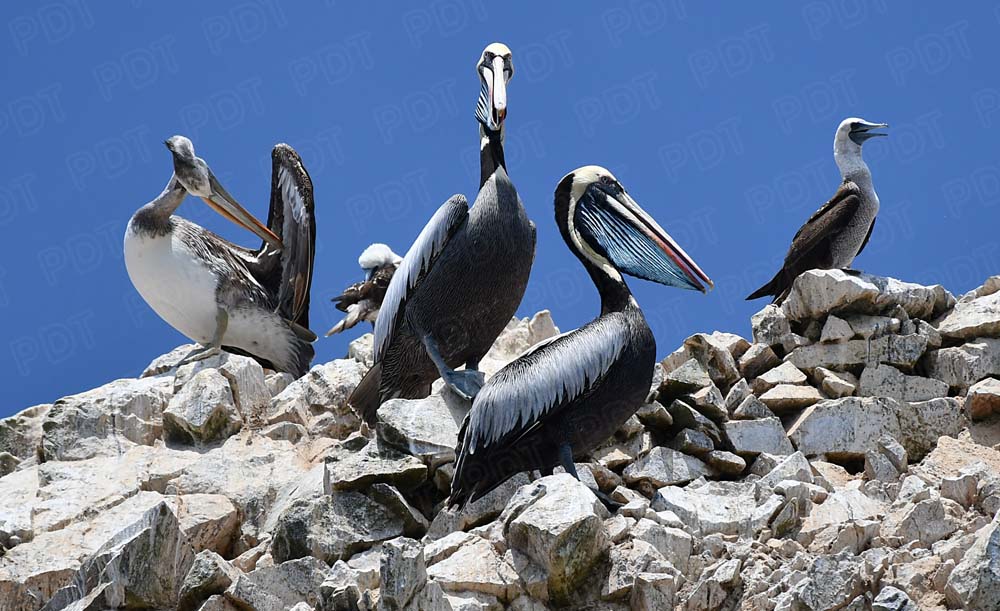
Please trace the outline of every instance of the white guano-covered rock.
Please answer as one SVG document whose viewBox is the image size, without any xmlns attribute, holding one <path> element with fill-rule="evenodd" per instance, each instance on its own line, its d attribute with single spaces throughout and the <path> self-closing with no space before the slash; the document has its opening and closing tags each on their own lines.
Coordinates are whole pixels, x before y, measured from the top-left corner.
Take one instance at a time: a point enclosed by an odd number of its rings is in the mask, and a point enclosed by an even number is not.
<svg viewBox="0 0 1000 611">
<path fill-rule="evenodd" d="M 238 410 L 229 382 L 217 369 L 204 369 L 196 374 L 172 399 L 167 409 L 163 412 L 164 434 L 169 440 L 190 444 L 207 443 L 226 438 L 239 431 L 243 423 L 242 417 Z"/>
<path fill-rule="evenodd" d="M 379 438 L 386 444 L 420 459 L 432 469 L 442 464 L 454 461 L 459 428 L 470 407 L 469 402 L 461 399 L 449 391 L 445 390 L 439 394 L 435 394 L 423 399 L 394 399 L 386 402 L 379 407 L 377 429 Z"/>
<path fill-rule="evenodd" d="M 934 323 L 940 335 L 948 338 L 965 339 L 981 337 L 1000 337 L 1000 293 L 993 293 L 988 295 L 967 301 L 964 299 L 958 302 L 952 310 Z"/>
<path fill-rule="evenodd" d="M 846 273 L 839 269 L 806 271 L 796 279 L 788 297 L 783 303 L 781 309 L 788 318 L 795 321 L 810 319 L 822 319 L 826 314 L 855 313 L 879 314 L 899 305 L 912 318 L 929 319 L 949 309 L 955 302 L 954 297 L 940 285 L 927 287 L 890 278 L 877 277 L 862 273 L 855 275 Z"/>
<path fill-rule="evenodd" d="M 976 338 L 960 346 L 942 348 L 928 353 L 923 362 L 928 376 L 945 382 L 953 389 L 964 391 L 980 380 L 989 376 L 1000 377 L 1000 339 L 992 338 Z"/>
<path fill-rule="evenodd" d="M 746 456 L 753 456 L 760 453 L 783 455 L 791 454 L 794 450 L 781 423 L 776 417 L 751 420 L 734 420 L 723 423 L 723 430 L 733 446 L 736 453 Z"/>
<path fill-rule="evenodd" d="M 627 467 L 623 473 L 624 480 L 631 484 L 638 484 L 642 482 L 647 482 L 654 488 L 670 485 L 687 483 L 699 477 L 709 475 L 713 472 L 704 462 L 693 456 L 665 447 L 656 447 L 646 455 Z"/>
<path fill-rule="evenodd" d="M 568 600 L 580 583 L 590 575 L 591 569 L 607 550 L 609 543 L 602 523 L 608 512 L 588 488 L 570 475 L 560 474 L 543 478 L 521 489 L 508 506 L 508 510 L 514 509 L 516 515 L 506 513 L 500 520 L 505 524 L 506 540 L 511 549 L 528 557 L 547 574 L 548 597 L 556 602 Z"/>
<path fill-rule="evenodd" d="M 950 574 L 945 589 L 946 598 L 949 604 L 957 608 L 962 607 L 976 609 L 1000 609 L 1000 517 L 994 517 L 993 521 L 976 532 L 975 542 Z"/>
<path fill-rule="evenodd" d="M 899 401 L 921 401 L 948 396 L 948 384 L 939 380 L 917 376 L 907 375 L 895 368 L 888 365 L 868 365 L 862 373 L 858 390 L 858 396 L 877 396 L 893 398 Z"/>
</svg>

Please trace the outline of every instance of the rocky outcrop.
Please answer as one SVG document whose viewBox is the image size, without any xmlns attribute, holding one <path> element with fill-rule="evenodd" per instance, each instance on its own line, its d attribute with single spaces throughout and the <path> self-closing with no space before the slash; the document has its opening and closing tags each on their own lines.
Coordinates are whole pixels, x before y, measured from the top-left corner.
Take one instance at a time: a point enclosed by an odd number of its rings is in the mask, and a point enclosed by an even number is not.
<svg viewBox="0 0 1000 611">
<path fill-rule="evenodd" d="M 835 271 L 809 271 L 797 280 L 784 306 L 767 306 L 751 319 L 752 341 L 731 333 L 694 334 L 656 366 L 649 403 L 577 467 L 580 481 L 562 473 L 535 479 L 523 473 L 462 510 L 446 506 L 459 429 L 469 406 L 445 390 L 421 400 L 393 400 L 382 407 L 376 428 L 364 427 L 345 401 L 372 361 L 370 336 L 354 341 L 347 358 L 317 365 L 300 380 L 265 370 L 249 358 L 224 354 L 177 368 L 187 346 L 160 357 L 137 379 L 124 379 L 0 421 L 0 609 L 180 608 L 185 610 L 482 609 L 541 610 L 551 608 L 794 611 L 802 609 L 988 609 L 1000 607 L 1000 450 L 1000 329 L 995 278 L 957 301 L 945 289 Z M 512 321 L 482 363 L 489 376 L 535 342 L 559 333 L 546 311 L 530 319 Z M 596 491 L 622 505 L 609 513 Z"/>
</svg>

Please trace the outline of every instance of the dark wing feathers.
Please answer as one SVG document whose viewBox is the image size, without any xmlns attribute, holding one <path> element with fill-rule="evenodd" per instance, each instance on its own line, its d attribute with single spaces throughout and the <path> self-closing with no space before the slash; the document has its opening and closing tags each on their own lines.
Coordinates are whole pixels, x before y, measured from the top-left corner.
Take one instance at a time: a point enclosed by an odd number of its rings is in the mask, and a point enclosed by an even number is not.
<svg viewBox="0 0 1000 611">
<path fill-rule="evenodd" d="M 602 318 L 578 330 L 557 336 L 535 346 L 494 375 L 475 398 L 462 439 L 463 453 L 474 454 L 480 449 L 516 439 L 536 423 L 545 420 L 576 399 L 587 393 L 598 379 L 605 375 L 625 347 L 628 333 L 613 327 L 619 324 L 612 319 Z"/>
<path fill-rule="evenodd" d="M 375 326 L 375 363 L 381 361 L 401 321 L 401 315 L 410 292 L 432 267 L 436 258 L 444 249 L 449 239 L 467 220 L 469 207 L 464 195 L 456 194 L 444 203 L 435 213 L 413 243 L 389 283 Z"/>
<path fill-rule="evenodd" d="M 785 268 L 798 268 L 800 262 L 807 262 L 811 265 L 807 269 L 814 267 L 813 263 L 817 256 L 816 249 L 845 228 L 857 211 L 861 203 L 860 193 L 854 183 L 844 182 L 833 197 L 808 219 L 795 235 L 785 261 Z"/>
</svg>

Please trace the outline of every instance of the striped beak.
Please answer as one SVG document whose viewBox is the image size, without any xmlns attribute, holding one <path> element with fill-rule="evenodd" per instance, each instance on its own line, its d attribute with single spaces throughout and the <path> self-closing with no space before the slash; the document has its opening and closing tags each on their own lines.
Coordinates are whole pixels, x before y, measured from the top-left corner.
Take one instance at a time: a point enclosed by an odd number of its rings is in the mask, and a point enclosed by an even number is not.
<svg viewBox="0 0 1000 611">
<path fill-rule="evenodd" d="M 480 71 L 480 76 L 482 83 L 480 98 L 477 107 L 477 118 L 491 131 L 498 131 L 505 120 L 507 112 L 507 100 L 505 66 L 505 61 L 503 57 L 497 56 L 492 59 L 489 65 L 483 66 Z"/>
<path fill-rule="evenodd" d="M 210 171 L 209 180 L 212 191 L 212 196 L 202 198 L 205 203 L 222 216 L 237 225 L 252 232 L 277 250 L 281 250 L 283 246 L 281 239 L 242 206 L 223 188 L 214 175 Z"/>
<path fill-rule="evenodd" d="M 605 252 L 610 262 L 621 271 L 630 275 L 669 286 L 705 292 L 715 286 L 712 281 L 664 229 L 621 187 L 612 187 L 595 182 L 589 188 L 593 196 L 580 201 L 579 213 L 585 222 L 594 238 Z"/>
</svg>

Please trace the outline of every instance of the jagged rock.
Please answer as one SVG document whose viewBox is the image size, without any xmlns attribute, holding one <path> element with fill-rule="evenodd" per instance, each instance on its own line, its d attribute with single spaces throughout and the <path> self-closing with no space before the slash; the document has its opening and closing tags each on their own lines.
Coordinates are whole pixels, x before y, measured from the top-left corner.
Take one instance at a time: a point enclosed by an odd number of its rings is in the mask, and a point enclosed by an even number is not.
<svg viewBox="0 0 1000 611">
<path fill-rule="evenodd" d="M 651 506 L 657 511 L 670 511 L 677 515 L 689 531 L 699 533 L 702 537 L 714 533 L 729 535 L 751 535 L 760 531 L 773 515 L 758 515 L 755 497 L 755 487 L 752 483 L 738 482 L 716 482 L 712 481 L 700 486 L 691 485 L 684 488 L 669 486 L 660 488 Z"/>
<path fill-rule="evenodd" d="M 324 492 L 331 495 L 335 490 L 364 489 L 377 482 L 388 483 L 405 490 L 413 488 L 425 480 L 427 475 L 427 467 L 419 460 L 394 448 L 381 444 L 376 440 L 369 440 L 361 436 L 353 437 L 333 446 L 325 458 L 324 469 Z"/>
<path fill-rule="evenodd" d="M 429 565 L 426 570 L 427 576 L 447 592 L 465 592 L 487 594 L 509 602 L 521 592 L 518 583 L 518 574 L 511 565 L 502 558 L 488 540 L 473 535 L 452 553 L 446 557 Z"/>
<path fill-rule="evenodd" d="M 806 371 L 812 371 L 819 367 L 840 370 L 868 363 L 881 362 L 908 368 L 913 367 L 923 354 L 927 345 L 926 337 L 914 334 L 909 335 L 890 335 L 871 340 L 851 340 L 837 344 L 815 344 L 801 347 L 794 350 L 786 357 L 786 361 Z"/>
<path fill-rule="evenodd" d="M 226 496 L 213 494 L 193 494 L 177 497 L 167 497 L 167 501 L 177 518 L 181 529 L 196 553 L 207 550 L 220 554 L 227 554 L 238 531 L 239 519 L 237 509 Z"/>
<path fill-rule="evenodd" d="M 706 454 L 714 449 L 714 445 L 709 437 L 700 431 L 684 428 L 671 440 L 670 447 L 684 453 L 700 456 Z"/>
<path fill-rule="evenodd" d="M 642 572 L 636 575 L 630 599 L 630 607 L 635 611 L 654 611 L 673 608 L 676 594 L 679 584 L 679 577 L 673 573 L 664 573 Z"/>
<path fill-rule="evenodd" d="M 859 382 L 857 378 L 850 372 L 835 372 L 822 367 L 818 367 L 814 369 L 814 373 L 820 383 L 821 390 L 830 398 L 840 398 L 854 395 L 857 389 Z"/>
<path fill-rule="evenodd" d="M 8 452 L 0 452 L 0 479 L 8 474 L 13 472 L 22 461 Z"/>
<path fill-rule="evenodd" d="M 908 459 L 905 449 L 894 438 L 884 435 L 878 439 L 874 447 L 865 452 L 865 474 L 868 479 L 890 482 L 897 481 L 900 475 L 906 472 Z"/>
<path fill-rule="evenodd" d="M 945 538 L 957 529 L 958 525 L 947 513 L 941 499 L 927 499 L 912 504 L 908 504 L 889 512 L 882 524 L 880 532 L 881 537 L 900 546 L 915 542 L 919 543 L 921 547 L 929 547 L 938 540 Z"/>
<path fill-rule="evenodd" d="M 705 368 L 696 360 L 692 358 L 673 370 L 667 370 L 664 364 L 666 372 L 660 390 L 661 394 L 671 398 L 690 393 L 712 384 L 712 380 Z"/>
<path fill-rule="evenodd" d="M 279 611 L 287 609 L 300 602 L 305 602 L 314 607 L 319 601 L 319 591 L 329 567 L 316 558 L 306 557 L 254 570 L 246 574 L 241 574 L 225 593 L 226 597 L 237 603 L 238 607 L 264 611 Z"/>
<path fill-rule="evenodd" d="M 794 450 L 779 419 L 771 417 L 752 420 L 735 420 L 724 423 L 723 428 L 736 453 L 746 456 L 752 456 L 763 452 L 770 454 L 784 455 L 791 454 Z"/>
<path fill-rule="evenodd" d="M 934 323 L 941 336 L 950 338 L 965 339 L 983 337 L 1000 337 L 1000 293 L 993 293 L 978 298 L 960 301 L 946 314 Z"/>
<path fill-rule="evenodd" d="M 781 309 L 790 320 L 797 321 L 822 318 L 829 313 L 850 313 L 881 314 L 899 305 L 912 318 L 929 319 L 951 308 L 955 303 L 954 297 L 939 284 L 928 287 L 865 274 L 851 275 L 837 269 L 825 270 L 810 270 L 800 275 L 795 281 L 787 298 L 783 303 Z"/>
<path fill-rule="evenodd" d="M 712 474 L 712 470 L 699 459 L 666 447 L 656 447 L 646 455 L 627 467 L 623 473 L 624 481 L 633 486 L 642 483 L 647 483 L 655 488 L 671 485 L 687 483 L 699 477 Z"/>
<path fill-rule="evenodd" d="M 946 382 L 951 388 L 964 391 L 978 381 L 988 376 L 1000 377 L 1000 339 L 992 338 L 977 338 L 961 346 L 943 348 L 929 352 L 926 356 L 923 363 L 928 376 Z"/>
<path fill-rule="evenodd" d="M 774 413 L 754 395 L 749 395 L 742 401 L 732 414 L 733 418 L 741 420 L 749 420 L 775 417 Z"/>
<path fill-rule="evenodd" d="M 132 444 L 151 445 L 160 436 L 162 429 L 162 415 L 172 394 L 172 388 L 168 380 L 156 378 L 144 379 L 120 379 L 86 392 L 58 399 L 46 412 L 42 424 L 41 454 L 45 460 L 77 460 L 99 456 L 117 455 Z M 34 419 L 21 418 L 24 426 Z M 0 445 L 4 435 L 0 431 Z"/>
<path fill-rule="evenodd" d="M 825 398 L 812 386 L 804 385 L 780 384 L 763 393 L 760 397 L 760 401 L 766 405 L 773 413 L 780 415 L 799 410 L 814 404 Z"/>
<path fill-rule="evenodd" d="M 781 362 L 770 346 L 765 343 L 754 343 L 750 347 L 743 355 L 740 359 L 738 364 L 741 375 L 747 379 L 752 379 L 777 366 Z"/>
<path fill-rule="evenodd" d="M 804 545 L 810 544 L 820 531 L 831 526 L 839 528 L 848 523 L 864 520 L 878 520 L 884 515 L 887 509 L 887 503 L 867 496 L 856 486 L 851 484 L 860 484 L 860 482 L 853 482 L 846 487 L 831 493 L 822 504 L 815 505 L 803 522 L 797 540 Z"/>
<path fill-rule="evenodd" d="M 707 453 L 704 459 L 709 467 L 720 473 L 730 475 L 737 475 L 743 472 L 746 468 L 746 461 L 737 455 L 726 451 L 718 450 L 714 450 Z"/>
<path fill-rule="evenodd" d="M 265 377 L 265 385 L 272 398 L 279 394 L 293 382 L 295 381 L 295 377 L 291 374 L 286 372 L 270 372 Z"/>
<path fill-rule="evenodd" d="M 705 368 L 714 383 L 721 388 L 727 388 L 740 377 L 735 358 L 730 350 L 733 340 L 727 335 L 698 333 L 687 338 L 683 344 L 683 348 Z M 737 336 L 733 336 L 740 340 Z"/>
<path fill-rule="evenodd" d="M 814 481 L 810 464 L 801 452 L 795 452 L 784 458 L 759 479 L 759 488 L 764 491 L 776 488 L 779 483 L 789 481 L 796 481 L 810 484 Z"/>
<path fill-rule="evenodd" d="M 822 329 L 820 340 L 821 343 L 839 343 L 851 339 L 855 333 L 855 329 L 845 320 L 833 315 L 829 315 Z"/>
<path fill-rule="evenodd" d="M 26 409 L 12 416 L 0 420 L 0 452 L 5 452 L 22 461 L 37 456 L 43 433 L 42 425 L 51 407 L 51 404 L 41 404 Z"/>
<path fill-rule="evenodd" d="M 631 593 L 637 574 L 649 570 L 658 572 L 665 571 L 671 571 L 673 568 L 663 555 L 650 543 L 641 539 L 633 539 L 622 544 L 611 548 L 609 555 L 609 562 L 610 566 L 607 577 L 601 589 L 601 598 L 606 601 L 627 599 Z"/>
<path fill-rule="evenodd" d="M 152 492 L 140 492 L 88 522 L 78 522 L 59 530 L 39 534 L 32 540 L 7 551 L 0 565 L 0 599 L 14 609 L 37 609 L 47 602 L 52 609 L 64 608 L 104 582 L 109 582 L 141 606 L 168 608 L 175 606 L 181 583 L 195 556 L 180 530 L 178 522 L 160 494 Z"/>
<path fill-rule="evenodd" d="M 663 405 L 657 402 L 653 402 L 642 405 L 637 412 L 636 416 L 643 425 L 658 430 L 665 431 L 670 429 L 673 424 L 673 420 L 669 413 Z"/>
<path fill-rule="evenodd" d="M 344 438 L 359 428 L 360 420 L 347 403 L 347 399 L 368 369 L 354 359 L 339 359 L 316 365 L 302 377 L 292 383 L 272 399 L 266 413 L 267 423 L 290 421 L 310 427 L 311 431 L 333 438 Z M 326 416 L 319 420 L 321 427 L 310 426 L 312 417 L 318 415 Z"/>
<path fill-rule="evenodd" d="M 947 397 L 901 404 L 902 409 L 899 413 L 901 436 L 898 438 L 912 460 L 919 461 L 929 452 L 933 450 L 941 436 L 957 436 L 961 427 L 960 417 L 961 403 L 953 397 Z"/>
<path fill-rule="evenodd" d="M 751 387 L 754 393 L 759 396 L 772 388 L 781 384 L 796 385 L 802 385 L 807 384 L 807 379 L 806 375 L 791 363 L 786 361 L 778 366 L 762 374 L 752 381 Z"/>
<path fill-rule="evenodd" d="M 736 558 L 721 561 L 709 569 L 705 570 L 687 599 L 685 608 L 695 611 L 709 611 L 731 606 L 734 601 L 733 596 L 738 596 L 738 590 L 741 583 L 740 573 L 741 561 Z"/>
<path fill-rule="evenodd" d="M 782 308 L 769 304 L 752 316 L 751 321 L 752 332 L 754 343 L 761 343 L 769 346 L 782 345 L 791 333 L 791 325 Z"/>
<path fill-rule="evenodd" d="M 990 377 L 973 384 L 968 391 L 965 403 L 965 408 L 972 419 L 983 419 L 996 412 L 1000 411 L 1000 380 Z"/>
<path fill-rule="evenodd" d="M 965 508 L 972 506 L 976 500 L 979 482 L 978 472 L 986 468 L 981 462 L 961 470 L 958 475 L 951 477 L 946 477 L 941 480 L 941 497 L 957 502 Z"/>
<path fill-rule="evenodd" d="M 746 380 L 741 378 L 731 388 L 725 398 L 725 407 L 727 411 L 731 416 L 745 399 L 752 395 L 749 385 Z"/>
<path fill-rule="evenodd" d="M 214 595 L 222 595 L 239 576 L 240 572 L 229 563 L 216 553 L 210 550 L 204 550 L 195 557 L 190 569 L 184 578 L 179 591 L 179 601 L 177 607 L 180 611 L 192 611 L 199 608 L 199 604 Z"/>
<path fill-rule="evenodd" d="M 606 551 L 609 545 L 602 523 L 608 512 L 588 488 L 571 476 L 564 473 L 543 478 L 521 489 L 512 500 L 500 519 L 506 533 L 506 541 L 511 549 L 528 557 L 546 573 L 548 596 L 555 602 L 568 600 L 577 586 L 590 574 L 591 568 Z"/>
<path fill-rule="evenodd" d="M 379 407 L 377 428 L 379 438 L 386 443 L 420 459 L 432 469 L 442 464 L 455 461 L 458 431 L 471 404 L 446 391 L 439 394 L 434 394 L 424 399 L 411 400 L 397 399 L 388 401 Z"/>
<path fill-rule="evenodd" d="M 906 375 L 895 368 L 888 365 L 868 365 L 862 373 L 858 390 L 858 396 L 877 396 L 888 397 L 901 401 L 924 401 L 934 398 L 948 396 L 948 384 L 935 379 Z"/>
<path fill-rule="evenodd" d="M 690 556 L 694 548 L 694 541 L 690 534 L 681 529 L 665 526 L 646 517 L 638 520 L 631 530 L 631 537 L 635 540 L 642 540 L 653 546 L 662 557 L 669 561 L 670 565 L 684 572 L 688 570 Z M 639 570 L 650 570 L 654 572 L 663 572 L 662 568 L 653 569 L 647 566 Z"/>
<path fill-rule="evenodd" d="M 308 430 L 302 425 L 285 421 L 287 422 L 279 422 L 266 427 L 260 431 L 260 435 L 276 440 L 283 441 L 287 441 L 294 444 L 298 443 L 300 440 L 309 436 Z"/>
<path fill-rule="evenodd" d="M 22 541 L 29 541 L 34 535 L 32 508 L 32 502 L 37 494 L 39 480 L 38 473 L 38 467 L 31 467 L 0 478 L 0 498 L 5 499 L 0 505 L 0 549 L 14 547 L 9 540 L 14 537 Z"/>
<path fill-rule="evenodd" d="M 902 327 L 902 322 L 900 319 L 888 316 L 869 315 L 861 314 L 853 314 L 845 317 L 846 321 L 850 326 L 854 336 L 866 339 L 889 334 L 895 334 L 900 332 Z"/>
<path fill-rule="evenodd" d="M 337 491 L 336 493 L 292 502 L 278 518 L 271 547 L 276 562 L 311 556 L 329 563 L 346 558 L 373 545 L 405 534 L 404 518 L 363 493 L 354 491 Z"/>
<path fill-rule="evenodd" d="M 714 421 L 722 421 L 726 419 L 728 415 L 723 396 L 714 383 L 710 383 L 709 385 L 696 391 L 690 395 L 690 401 L 693 407 L 703 414 L 706 417 Z"/>
<path fill-rule="evenodd" d="M 422 547 L 418 541 L 405 538 L 396 538 L 382 544 L 382 555 L 380 573 L 380 604 L 389 609 L 401 609 L 405 607 L 416 592 L 423 586 L 427 579 L 426 566 Z"/>
<path fill-rule="evenodd" d="M 860 559 L 848 553 L 842 553 L 835 556 L 820 556 L 815 559 L 807 571 L 805 580 L 801 581 L 796 588 L 794 598 L 807 609 L 819 611 L 831 611 L 841 608 L 861 594 L 864 587 L 859 568 Z"/>
<path fill-rule="evenodd" d="M 947 581 L 944 593 L 950 606 L 977 609 L 993 609 L 1000 608 L 1000 517 L 994 517 L 993 521 L 979 530 L 975 536 L 975 541 L 951 573 Z"/>
<path fill-rule="evenodd" d="M 806 409 L 796 420 L 788 431 L 788 436 L 799 450 L 809 456 L 825 455 L 860 459 L 879 437 L 885 434 L 898 439 L 902 436 L 897 415 L 901 408 L 899 403 L 892 399 L 868 397 L 848 397 L 822 401 Z"/>
<path fill-rule="evenodd" d="M 356 360 L 367 368 L 372 367 L 374 360 L 374 337 L 373 333 L 365 333 L 365 334 L 350 342 L 348 346 L 348 357 Z"/>
<path fill-rule="evenodd" d="M 169 406 L 163 412 L 164 435 L 171 440 L 188 444 L 207 443 L 228 437 L 239 431 L 244 422 L 237 408 L 229 381 L 217 369 L 202 369 L 170 400 Z"/>
<path fill-rule="evenodd" d="M 250 436 L 245 432 L 227 439 L 221 446 L 203 454 L 187 453 L 195 458 L 179 472 L 160 478 L 166 480 L 165 491 L 169 494 L 187 494 L 200 493 L 225 495 L 237 506 L 243 518 L 243 530 L 255 535 L 265 528 L 265 521 L 270 529 L 294 490 L 296 494 L 322 494 L 322 464 L 312 468 L 302 460 L 291 443 L 284 441 L 277 441 L 264 437 Z M 306 486 L 303 479 L 311 470 L 314 479 L 312 487 Z"/>
<path fill-rule="evenodd" d="M 919 607 L 913 602 L 905 592 L 892 586 L 885 586 L 879 593 L 872 604 L 872 611 L 919 611 Z"/>
</svg>

